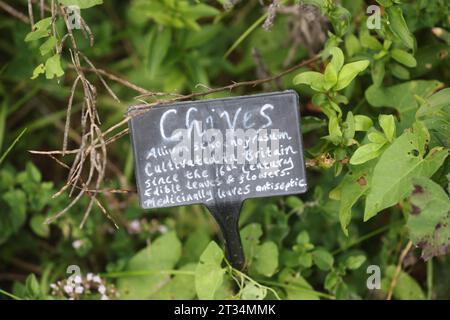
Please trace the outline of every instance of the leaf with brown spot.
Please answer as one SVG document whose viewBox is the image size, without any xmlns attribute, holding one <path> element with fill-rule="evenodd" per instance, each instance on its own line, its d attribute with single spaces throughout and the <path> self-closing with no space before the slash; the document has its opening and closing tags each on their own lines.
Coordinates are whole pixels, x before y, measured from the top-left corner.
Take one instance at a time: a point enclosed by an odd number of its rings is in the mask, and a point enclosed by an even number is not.
<svg viewBox="0 0 450 320">
<path fill-rule="evenodd" d="M 431 180 L 423 177 L 417 177 L 413 179 L 414 188 L 411 193 L 410 202 L 411 200 L 411 209 L 409 218 L 407 224 L 410 234 L 411 239 L 414 244 L 422 248 L 422 259 L 427 260 L 435 256 L 445 255 L 448 251 L 450 247 L 450 228 L 449 223 L 450 199 L 446 192 L 437 184 Z"/>
</svg>

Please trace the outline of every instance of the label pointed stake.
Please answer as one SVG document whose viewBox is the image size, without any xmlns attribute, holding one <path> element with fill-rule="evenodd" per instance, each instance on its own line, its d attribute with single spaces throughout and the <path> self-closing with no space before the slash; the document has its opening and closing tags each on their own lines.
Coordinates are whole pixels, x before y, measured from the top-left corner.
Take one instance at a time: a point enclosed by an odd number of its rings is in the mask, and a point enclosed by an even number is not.
<svg viewBox="0 0 450 320">
<path fill-rule="evenodd" d="M 225 246 L 225 251 L 227 259 L 234 268 L 241 271 L 244 269 L 245 263 L 245 256 L 244 254 L 240 236 L 238 222 L 239 224 L 240 211 L 242 206 L 242 202 L 234 202 L 232 203 L 220 203 L 213 205 L 207 205 L 208 209 L 215 219 L 219 226 L 222 234 Z"/>
</svg>

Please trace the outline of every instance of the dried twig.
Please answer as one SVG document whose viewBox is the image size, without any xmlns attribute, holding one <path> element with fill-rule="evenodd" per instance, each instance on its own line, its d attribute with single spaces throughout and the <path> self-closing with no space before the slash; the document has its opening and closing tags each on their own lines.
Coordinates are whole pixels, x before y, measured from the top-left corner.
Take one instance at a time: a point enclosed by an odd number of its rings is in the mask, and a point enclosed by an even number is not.
<svg viewBox="0 0 450 320">
<path fill-rule="evenodd" d="M 3 1 L 0 1 L 0 9 L 4 10 L 5 11 L 12 16 L 18 19 L 27 24 L 30 24 L 30 21 L 28 17 L 19 11 L 15 9 L 11 6 Z"/>
<path fill-rule="evenodd" d="M 395 273 L 391 281 L 389 291 L 387 296 L 387 300 L 391 300 L 395 288 L 397 284 L 398 278 L 399 278 L 402 267 L 403 262 L 407 255 L 411 249 L 413 244 L 411 240 L 409 240 L 406 246 L 401 253 L 399 259 L 395 272 Z"/>
</svg>

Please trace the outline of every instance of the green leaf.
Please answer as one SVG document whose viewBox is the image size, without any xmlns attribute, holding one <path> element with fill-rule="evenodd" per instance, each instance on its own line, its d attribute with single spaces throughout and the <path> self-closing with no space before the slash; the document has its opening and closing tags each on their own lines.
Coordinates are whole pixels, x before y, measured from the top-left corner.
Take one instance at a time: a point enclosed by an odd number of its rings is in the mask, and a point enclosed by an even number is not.
<svg viewBox="0 0 450 320">
<path fill-rule="evenodd" d="M 385 61 L 383 60 L 377 60 L 372 63 L 371 72 L 372 80 L 375 86 L 381 86 L 383 82 L 385 74 Z"/>
<path fill-rule="evenodd" d="M 49 58 L 47 60 L 45 64 L 45 69 L 46 77 L 47 79 L 51 79 L 55 77 L 60 77 L 64 75 L 64 71 L 61 66 L 60 56 L 57 52 L 56 54 Z"/>
<path fill-rule="evenodd" d="M 148 299 L 163 300 L 191 300 L 195 298 L 196 294 L 194 280 L 193 282 L 196 265 L 195 263 L 190 263 L 185 265 L 178 269 L 181 272 L 192 272 L 192 274 L 177 274 L 172 278 L 157 289 L 157 291 L 152 294 Z"/>
<path fill-rule="evenodd" d="M 168 27 L 159 30 L 159 28 L 155 28 L 154 31 L 155 34 L 152 40 L 150 45 L 148 58 L 149 64 L 149 76 L 154 79 L 158 74 L 158 72 L 163 63 L 164 59 L 168 53 L 170 45 L 171 45 L 172 33 L 171 29 Z"/>
<path fill-rule="evenodd" d="M 173 269 L 181 255 L 181 243 L 174 232 L 169 232 L 157 238 L 157 239 L 152 243 L 132 257 L 127 266 L 125 271 L 130 272 L 130 276 L 123 277 L 118 280 L 117 285 L 121 299 L 147 299 L 158 291 L 160 287 L 170 280 L 170 275 L 163 272 Z M 132 275 L 133 271 L 146 271 L 150 274 L 136 276 Z"/>
<path fill-rule="evenodd" d="M 254 283 L 250 282 L 242 289 L 241 295 L 241 299 L 244 300 L 262 300 L 266 297 L 267 293 L 267 289 L 264 287 L 256 286 Z"/>
<path fill-rule="evenodd" d="M 400 271 L 393 293 L 394 298 L 401 300 L 422 300 L 426 298 L 418 282 L 404 271 Z M 386 270 L 386 276 L 382 282 L 382 288 L 385 293 L 390 289 L 390 285 L 392 280 L 396 273 L 396 266 L 390 265 Z"/>
<path fill-rule="evenodd" d="M 326 91 L 327 91 L 333 87 L 337 82 L 337 77 L 338 75 L 335 66 L 331 63 L 329 63 L 326 68 L 325 70 L 324 77 L 324 82 L 323 86 Z"/>
<path fill-rule="evenodd" d="M 42 56 L 43 56 L 49 53 L 54 49 L 57 42 L 56 38 L 54 36 L 50 36 L 40 47 L 40 52 Z"/>
<path fill-rule="evenodd" d="M 381 128 L 382 128 L 385 135 L 389 142 L 392 142 L 396 136 L 396 132 L 395 119 L 393 115 L 385 115 L 381 114 L 383 115 L 379 115 L 379 121 Z"/>
<path fill-rule="evenodd" d="M 344 64 L 344 55 L 341 49 L 337 47 L 334 47 L 330 49 L 330 53 L 332 56 L 331 62 L 330 63 L 334 66 L 334 70 L 335 70 L 337 74 L 341 69 Z"/>
<path fill-rule="evenodd" d="M 388 141 L 385 135 L 382 133 L 376 130 L 371 131 L 373 132 L 368 133 L 368 140 L 373 143 L 380 144 L 384 144 Z"/>
<path fill-rule="evenodd" d="M 225 269 L 221 267 L 224 257 L 222 249 L 212 240 L 201 256 L 195 272 L 195 286 L 198 298 L 202 300 L 207 299 L 213 299 L 216 292 L 221 286 L 223 282 L 223 276 L 225 272 Z"/>
<path fill-rule="evenodd" d="M 38 281 L 35 275 L 34 274 L 30 274 L 27 278 L 25 283 L 26 293 L 27 297 L 32 298 L 38 298 L 41 294 L 40 286 Z"/>
<path fill-rule="evenodd" d="M 411 205 L 409 218 L 407 224 L 411 239 L 415 245 L 422 248 L 422 258 L 426 261 L 433 257 L 447 254 L 450 247 L 450 214 L 450 199 L 447 193 L 436 183 L 429 179 L 422 177 L 414 177 L 412 181 L 413 186 L 410 198 Z"/>
<path fill-rule="evenodd" d="M 363 29 L 360 33 L 360 40 L 362 47 L 370 49 L 377 51 L 383 50 L 383 46 L 378 40 L 376 37 L 370 35 L 369 31 L 367 29 Z"/>
<path fill-rule="evenodd" d="M 274 242 L 268 241 L 257 247 L 255 255 L 255 259 L 252 265 L 252 270 L 256 271 L 259 274 L 269 277 L 274 274 L 278 267 L 278 248 Z"/>
<path fill-rule="evenodd" d="M 280 283 L 282 283 L 286 285 L 284 289 L 286 293 L 286 298 L 289 300 L 319 300 L 319 298 L 314 291 L 312 286 L 308 283 L 306 279 L 302 277 L 299 273 L 296 273 L 292 270 L 288 269 L 284 269 L 279 275 L 278 279 Z"/>
<path fill-rule="evenodd" d="M 359 268 L 366 260 L 366 257 L 363 255 L 352 255 L 354 256 L 349 256 L 345 261 L 345 267 L 351 270 L 355 270 Z"/>
<path fill-rule="evenodd" d="M 362 146 L 357 149 L 352 156 L 350 160 L 350 164 L 355 165 L 363 164 L 364 163 L 370 160 L 377 158 L 383 151 L 382 149 L 385 144 L 386 143 L 370 143 Z"/>
<path fill-rule="evenodd" d="M 427 98 L 417 111 L 416 116 L 417 118 L 421 118 L 427 116 L 437 116 L 441 111 L 445 107 L 450 105 L 450 88 L 446 88 L 439 91 Z"/>
<path fill-rule="evenodd" d="M 36 23 L 35 22 L 34 28 L 35 30 L 27 34 L 25 38 L 25 42 L 28 42 L 40 39 L 49 36 L 50 34 L 49 28 L 50 28 L 52 22 L 52 18 L 48 17 L 41 20 Z"/>
<path fill-rule="evenodd" d="M 373 85 L 368 88 L 365 93 L 366 98 L 370 105 L 374 107 L 389 107 L 394 108 L 400 113 L 400 126 L 398 129 L 402 131 L 411 126 L 415 120 L 415 114 L 419 106 L 418 103 L 414 97 L 416 95 L 425 98 L 429 96 L 443 85 L 441 82 L 432 80 L 420 80 L 416 81 L 411 81 L 388 87 L 378 87 Z"/>
<path fill-rule="evenodd" d="M 373 123 L 371 119 L 367 116 L 363 115 L 356 115 L 354 116 L 355 124 L 355 131 L 368 131 L 372 126 L 373 128 Z"/>
<path fill-rule="evenodd" d="M 42 215 L 35 215 L 31 218 L 30 222 L 30 226 L 34 233 L 41 237 L 46 238 L 48 237 L 50 233 L 50 229 L 48 224 L 45 223 L 46 217 Z"/>
<path fill-rule="evenodd" d="M 441 166 L 448 154 L 448 150 L 441 148 L 435 148 L 430 151 L 426 157 L 424 154 L 425 144 L 423 140 L 423 136 L 418 127 L 413 131 L 409 129 L 393 142 L 383 153 L 374 169 L 371 185 L 366 201 L 364 216 L 364 221 L 368 220 L 384 209 L 394 205 L 408 195 L 412 177 L 420 176 L 429 177 Z"/>
<path fill-rule="evenodd" d="M 392 58 L 396 60 L 398 62 L 408 67 L 412 68 L 417 66 L 417 62 L 413 55 L 403 50 L 394 48 L 396 49 L 391 50 L 391 54 Z"/>
<path fill-rule="evenodd" d="M 333 266 L 334 260 L 333 256 L 329 252 L 324 249 L 317 249 L 312 252 L 313 261 L 318 267 L 320 269 L 324 271 L 330 270 Z"/>
<path fill-rule="evenodd" d="M 30 79 L 34 80 L 35 79 L 41 74 L 45 73 L 45 68 L 44 64 L 41 63 L 41 64 L 36 67 L 33 71 L 32 77 Z"/>
<path fill-rule="evenodd" d="M 251 265 L 254 256 L 256 252 L 259 241 L 262 235 L 262 230 L 261 225 L 256 223 L 252 223 L 244 227 L 240 232 L 240 237 L 241 235 L 243 249 L 246 257 L 246 261 L 247 265 Z"/>
<path fill-rule="evenodd" d="M 342 68 L 338 75 L 338 80 L 334 90 L 337 91 L 341 90 L 347 87 L 351 82 L 358 74 L 366 69 L 370 63 L 369 60 L 363 60 L 355 62 L 346 64 Z"/>
<path fill-rule="evenodd" d="M 103 4 L 103 0 L 59 0 L 60 3 L 66 6 L 77 6 L 81 9 L 85 9 L 98 5 Z"/>
<path fill-rule="evenodd" d="M 389 19 L 389 26 L 392 32 L 402 41 L 404 45 L 413 50 L 415 46 L 415 40 L 413 34 L 409 30 L 405 20 L 403 16 L 402 9 L 398 5 L 392 6 L 386 9 Z"/>
<path fill-rule="evenodd" d="M 336 189 L 339 191 L 340 195 L 338 199 L 340 201 L 339 214 L 340 223 L 344 234 L 348 236 L 348 226 L 351 220 L 352 208 L 357 201 L 368 191 L 370 185 L 371 175 L 375 162 L 371 161 L 359 166 L 353 167 L 350 170 L 345 176 L 339 185 Z"/>
<path fill-rule="evenodd" d="M 324 86 L 324 75 L 318 72 L 312 71 L 309 71 L 301 73 L 294 77 L 293 82 L 295 85 L 304 84 L 308 85 L 313 89 L 320 92 L 325 91 Z"/>
</svg>

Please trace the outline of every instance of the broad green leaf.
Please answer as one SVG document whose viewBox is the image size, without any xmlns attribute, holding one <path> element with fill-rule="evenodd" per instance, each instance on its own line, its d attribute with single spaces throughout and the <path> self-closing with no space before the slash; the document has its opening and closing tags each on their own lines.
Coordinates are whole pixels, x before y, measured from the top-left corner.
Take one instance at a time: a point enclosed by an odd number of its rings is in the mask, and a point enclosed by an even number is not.
<svg viewBox="0 0 450 320">
<path fill-rule="evenodd" d="M 32 77 L 30 79 L 34 80 L 35 79 L 38 77 L 39 77 L 40 74 L 44 74 L 45 72 L 45 68 L 44 64 L 41 63 L 41 64 L 36 67 L 33 71 Z"/>
<path fill-rule="evenodd" d="M 190 300 L 195 298 L 196 294 L 195 288 L 194 277 L 196 265 L 195 263 L 190 263 L 178 269 L 181 272 L 186 272 L 186 274 L 182 274 L 182 273 L 174 275 L 171 279 L 158 288 L 157 291 L 152 294 L 148 299 L 163 300 Z M 187 274 L 191 272 L 193 274 Z"/>
<path fill-rule="evenodd" d="M 295 85 L 304 84 L 308 85 L 313 89 L 320 92 L 325 91 L 324 86 L 324 75 L 318 72 L 312 71 L 309 71 L 301 73 L 294 77 L 293 82 Z"/>
<path fill-rule="evenodd" d="M 330 49 L 330 53 L 332 56 L 331 62 L 330 63 L 334 66 L 334 70 L 335 70 L 337 74 L 341 69 L 344 64 L 344 55 L 341 49 L 337 47 L 334 47 Z"/>
<path fill-rule="evenodd" d="M 395 119 L 393 115 L 380 115 L 379 117 L 379 121 L 381 128 L 382 128 L 385 135 L 389 142 L 392 142 L 396 136 L 396 130 Z"/>
<path fill-rule="evenodd" d="M 221 286 L 223 282 L 223 278 L 225 270 L 221 265 L 223 261 L 224 257 L 222 249 L 212 240 L 201 256 L 195 272 L 195 286 L 198 298 L 202 300 L 208 300 L 213 299 L 216 292 Z"/>
<path fill-rule="evenodd" d="M 389 26 L 393 33 L 398 36 L 398 38 L 402 41 L 404 45 L 413 50 L 415 46 L 415 41 L 414 37 L 410 31 L 403 16 L 402 9 L 398 5 L 392 6 L 386 9 L 389 19 Z"/>
<path fill-rule="evenodd" d="M 76 6 L 80 8 L 81 9 L 85 9 L 98 5 L 103 4 L 103 0 L 59 0 L 60 3 L 66 6 Z"/>
<path fill-rule="evenodd" d="M 335 199 L 340 201 L 339 214 L 340 223 L 344 234 L 348 236 L 348 226 L 351 220 L 352 208 L 359 199 L 365 194 L 366 194 L 370 186 L 371 175 L 375 163 L 373 160 L 362 165 L 354 166 L 356 167 L 351 166 L 349 171 L 336 189 L 339 191 L 339 199 Z"/>
<path fill-rule="evenodd" d="M 121 299 L 147 299 L 157 292 L 161 286 L 170 281 L 170 276 L 166 271 L 173 269 L 181 256 L 181 243 L 174 232 L 169 232 L 157 238 L 154 242 L 153 242 L 133 256 L 126 267 L 125 272 L 129 272 L 130 276 L 123 277 L 118 280 L 117 285 Z M 135 276 L 132 272 L 143 272 L 148 272 L 148 274 Z"/>
<path fill-rule="evenodd" d="M 246 257 L 246 262 L 249 266 L 251 264 L 255 255 L 259 241 L 262 235 L 262 229 L 261 225 L 256 223 L 252 223 L 244 227 L 240 232 L 240 237 L 241 235 L 243 249 Z"/>
<path fill-rule="evenodd" d="M 416 117 L 419 118 L 426 116 L 431 116 L 436 115 L 445 107 L 450 105 L 450 88 L 446 88 L 439 91 L 427 98 L 417 111 Z"/>
<path fill-rule="evenodd" d="M 242 289 L 241 296 L 242 300 L 262 300 L 266 297 L 267 293 L 267 289 L 264 287 L 256 286 L 254 283 L 250 282 Z"/>
<path fill-rule="evenodd" d="M 417 62 L 413 55 L 403 50 L 395 48 L 396 49 L 391 50 L 391 55 L 393 59 L 394 59 L 398 62 L 408 67 L 412 68 L 417 66 Z"/>
<path fill-rule="evenodd" d="M 55 77 L 60 77 L 64 75 L 64 71 L 61 66 L 61 63 L 60 56 L 57 52 L 55 55 L 47 59 L 46 63 L 45 64 L 45 71 L 46 77 L 47 79 L 51 79 Z"/>
<path fill-rule="evenodd" d="M 354 34 L 350 33 L 346 36 L 345 41 L 345 47 L 347 54 L 349 57 L 353 57 L 356 54 L 361 51 L 361 45 L 359 40 Z"/>
<path fill-rule="evenodd" d="M 411 78 L 409 69 L 408 69 L 402 65 L 394 62 L 395 63 L 390 63 L 389 66 L 390 71 L 393 76 L 401 80 L 408 80 Z"/>
<path fill-rule="evenodd" d="M 43 56 L 49 53 L 54 49 L 57 42 L 56 38 L 54 36 L 50 36 L 40 47 L 40 52 L 42 56 Z"/>
<path fill-rule="evenodd" d="M 355 62 L 354 62 L 344 65 L 338 75 L 338 80 L 334 90 L 338 91 L 343 89 L 347 87 L 351 82 L 358 74 L 366 69 L 370 63 L 368 60 L 363 60 Z"/>
<path fill-rule="evenodd" d="M 371 119 L 367 116 L 363 115 L 356 115 L 354 116 L 355 124 L 355 131 L 368 131 L 372 126 L 373 128 L 373 123 Z"/>
<path fill-rule="evenodd" d="M 363 164 L 364 163 L 368 161 L 376 158 L 383 152 L 382 148 L 384 147 L 385 143 L 369 143 L 360 147 L 355 151 L 350 160 L 350 164 L 355 165 Z"/>
<path fill-rule="evenodd" d="M 400 271 L 393 293 L 393 297 L 400 300 L 422 300 L 426 298 L 418 282 L 404 271 Z M 396 273 L 396 266 L 392 265 L 387 268 L 385 273 L 385 277 L 382 282 L 382 290 L 387 293 L 390 287 L 392 280 Z"/>
<path fill-rule="evenodd" d="M 27 34 L 25 38 L 25 42 L 27 42 L 37 40 L 46 37 L 50 35 L 49 27 L 51 26 L 52 19 L 53 18 L 49 17 L 41 20 L 34 24 L 34 31 L 31 32 Z"/>
<path fill-rule="evenodd" d="M 384 209 L 394 205 L 401 200 L 406 197 L 410 189 L 411 182 L 411 178 L 419 176 L 430 177 L 442 164 L 448 154 L 448 150 L 441 148 L 435 148 L 430 151 L 428 155 L 424 156 L 422 150 L 424 150 L 423 134 L 417 129 L 415 131 L 407 130 L 388 147 L 381 156 L 377 164 L 374 169 L 371 185 L 366 201 L 364 216 L 365 221 L 371 218 Z"/>
<path fill-rule="evenodd" d="M 30 222 L 30 226 L 34 233 L 35 233 L 39 236 L 45 238 L 49 236 L 50 230 L 49 225 L 45 223 L 46 217 L 42 215 L 35 215 L 31 218 Z"/>
<path fill-rule="evenodd" d="M 410 198 L 411 206 L 410 213 L 407 224 L 411 239 L 415 245 L 422 248 L 422 259 L 427 260 L 433 257 L 447 254 L 450 247 L 450 214 L 450 199 L 447 193 L 436 183 L 429 179 L 422 177 L 414 177 L 412 181 L 413 186 Z"/>
<path fill-rule="evenodd" d="M 319 269 L 326 271 L 331 269 L 333 265 L 334 261 L 333 255 L 324 249 L 317 249 L 312 252 L 313 262 L 317 265 Z"/>
<path fill-rule="evenodd" d="M 368 133 L 368 140 L 373 143 L 379 144 L 383 144 L 387 142 L 388 141 L 385 135 L 380 132 L 376 130 L 371 131 L 373 132 Z"/>
<path fill-rule="evenodd" d="M 352 255 L 354 256 L 349 256 L 345 261 L 345 267 L 351 270 L 355 270 L 359 268 L 366 260 L 366 257 L 363 255 Z"/>
<path fill-rule="evenodd" d="M 27 207 L 26 194 L 21 190 L 16 190 L 14 189 L 3 193 L 2 199 L 6 202 L 7 206 L 0 215 L 0 244 L 6 241 L 9 237 L 20 229 L 25 222 L 26 218 L 26 211 Z"/>
<path fill-rule="evenodd" d="M 377 51 L 379 51 L 383 49 L 383 45 L 380 43 L 376 37 L 370 35 L 369 31 L 367 29 L 363 29 L 360 33 L 360 40 L 362 47 L 371 49 Z"/>
<path fill-rule="evenodd" d="M 374 107 L 388 107 L 395 108 L 400 113 L 400 127 L 397 129 L 401 130 L 411 127 L 415 119 L 415 114 L 418 108 L 418 103 L 414 97 L 416 95 L 425 98 L 429 96 L 443 85 L 441 82 L 432 80 L 429 81 L 425 80 L 419 80 L 417 81 L 411 81 L 388 87 L 378 87 L 374 85 L 370 86 L 365 92 L 365 96 L 370 105 Z"/>
<path fill-rule="evenodd" d="M 331 63 L 329 63 L 326 68 L 324 74 L 324 83 L 323 85 L 325 90 L 327 90 L 327 91 L 333 87 L 337 82 L 337 72 L 335 66 Z"/>
<path fill-rule="evenodd" d="M 306 279 L 302 277 L 299 273 L 296 273 L 292 270 L 288 269 L 284 269 L 279 275 L 278 279 L 280 283 L 286 284 L 283 288 L 286 293 L 286 298 L 289 300 L 319 300 L 319 298 L 314 291 L 312 286 L 308 283 Z"/>
<path fill-rule="evenodd" d="M 257 247 L 254 260 L 252 266 L 252 270 L 256 271 L 259 274 L 269 277 L 274 274 L 278 267 L 278 248 L 274 242 L 268 241 Z"/>
</svg>

